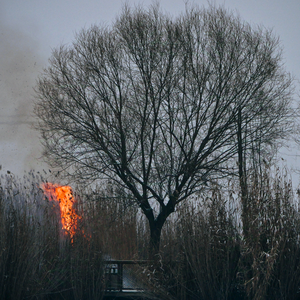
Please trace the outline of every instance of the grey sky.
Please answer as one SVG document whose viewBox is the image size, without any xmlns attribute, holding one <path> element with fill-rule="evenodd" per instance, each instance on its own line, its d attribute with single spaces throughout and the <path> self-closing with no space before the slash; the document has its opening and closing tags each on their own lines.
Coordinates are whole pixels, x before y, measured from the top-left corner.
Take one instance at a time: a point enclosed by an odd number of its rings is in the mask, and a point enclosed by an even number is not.
<svg viewBox="0 0 300 300">
<path fill-rule="evenodd" d="M 75 33 L 84 27 L 88 27 L 92 24 L 110 24 L 121 10 L 125 1 L 109 0 L 0 0 L 0 155 L 0 163 L 3 167 L 2 172 L 9 170 L 19 175 L 30 168 L 40 169 L 46 166 L 37 158 L 41 156 L 41 148 L 37 132 L 30 128 L 33 120 L 32 112 L 33 86 L 38 75 L 47 64 L 47 60 L 51 54 L 51 49 L 72 42 Z M 259 24 L 272 29 L 280 38 L 284 50 L 285 66 L 295 77 L 300 78 L 300 60 L 299 56 L 300 42 L 300 0 L 216 0 L 211 2 L 217 4 L 224 4 L 227 9 L 238 11 L 242 19 L 252 24 Z M 160 0 L 159 2 L 162 10 L 174 15 L 184 11 L 186 1 L 180 0 Z M 284 157 L 289 165 L 300 166 L 300 159 L 297 159 L 297 149 L 294 148 L 286 152 Z M 130 0 L 125 2 L 132 5 L 140 3 L 144 6 L 150 5 L 153 1 L 134 1 Z M 190 1 L 190 3 L 207 6 L 208 2 L 203 0 Z M 296 89 L 299 95 L 299 83 Z"/>
</svg>

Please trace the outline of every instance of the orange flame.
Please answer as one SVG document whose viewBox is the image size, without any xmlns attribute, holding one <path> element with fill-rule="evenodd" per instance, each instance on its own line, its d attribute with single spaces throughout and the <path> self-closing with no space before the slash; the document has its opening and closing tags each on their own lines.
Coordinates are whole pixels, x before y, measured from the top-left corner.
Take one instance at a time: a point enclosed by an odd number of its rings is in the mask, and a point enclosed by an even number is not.
<svg viewBox="0 0 300 300">
<path fill-rule="evenodd" d="M 75 234 L 78 229 L 78 222 L 81 218 L 76 212 L 75 207 L 74 209 L 75 200 L 73 196 L 71 186 L 61 186 L 56 184 L 48 183 L 42 184 L 42 188 L 49 199 L 49 200 L 53 200 L 59 203 L 62 226 L 61 228 L 65 230 L 66 234 L 70 234 L 71 242 L 73 242 L 73 238 Z"/>
</svg>

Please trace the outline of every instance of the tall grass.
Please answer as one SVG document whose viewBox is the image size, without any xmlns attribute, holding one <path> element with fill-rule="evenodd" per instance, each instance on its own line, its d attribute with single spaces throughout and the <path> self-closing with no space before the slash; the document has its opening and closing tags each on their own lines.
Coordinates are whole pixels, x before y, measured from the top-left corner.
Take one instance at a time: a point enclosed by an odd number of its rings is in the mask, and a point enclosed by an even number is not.
<svg viewBox="0 0 300 300">
<path fill-rule="evenodd" d="M 293 193 L 291 185 L 285 178 L 278 173 L 272 179 L 267 170 L 259 179 L 259 184 L 254 180 L 249 187 L 249 206 L 248 210 L 249 228 L 249 236 L 245 238 L 240 227 L 241 217 L 239 206 L 240 196 L 238 188 L 229 192 L 218 186 L 212 187 L 204 196 L 179 207 L 175 218 L 169 220 L 164 229 L 162 239 L 160 265 L 156 267 L 156 276 L 151 268 L 148 269 L 148 281 L 153 290 L 163 299 L 294 299 L 300 299 L 300 248 L 299 239 L 300 221 L 298 209 L 298 199 Z"/>
<path fill-rule="evenodd" d="M 137 209 L 136 205 L 127 199 L 125 195 L 109 183 L 103 187 L 96 186 L 92 189 L 81 190 L 77 188 L 79 195 L 78 199 L 80 199 L 79 210 L 84 218 L 82 223 L 87 233 L 92 235 L 91 240 L 96 241 L 107 258 L 128 260 L 137 258 L 138 248 L 138 230 L 137 226 L 138 218 Z"/>
<path fill-rule="evenodd" d="M 181 205 L 178 209 L 174 218 L 170 220 L 164 230 L 162 237 L 162 245 L 161 250 L 160 265 L 156 271 L 158 272 L 157 280 L 152 279 L 153 289 L 162 299 L 233 299 L 243 292 L 239 290 L 236 278 L 240 257 L 240 237 L 233 217 L 228 209 L 228 204 L 223 197 L 219 189 L 216 187 L 210 191 L 208 191 L 207 196 L 203 198 L 191 201 L 186 205 Z"/>
<path fill-rule="evenodd" d="M 101 299 L 104 290 L 102 248 L 92 236 L 87 237 L 83 230 L 79 230 L 73 242 L 63 231 L 59 216 L 58 207 L 54 202 L 46 198 L 39 186 L 42 180 L 32 172 L 20 180 L 15 179 L 11 174 L 1 178 L 0 205 L 0 299 L 96 299 Z M 95 236 L 99 235 L 92 222 L 89 227 Z"/>
<path fill-rule="evenodd" d="M 300 245 L 299 241 L 300 223 L 298 208 L 299 195 L 294 195 L 291 185 L 279 172 L 272 178 L 267 171 L 259 178 L 249 180 L 248 193 L 248 207 L 249 235 L 244 238 L 241 220 L 239 188 L 229 183 L 230 189 L 219 186 L 212 186 L 204 195 L 195 197 L 179 206 L 173 216 L 168 219 L 163 229 L 161 246 L 157 264 L 136 268 L 137 275 L 148 289 L 162 299 L 200 299 L 300 299 Z M 19 181 L 10 175 L 1 178 L 0 195 L 0 299 L 101 299 L 105 290 L 104 271 L 104 259 L 143 259 L 147 257 L 149 229 L 145 220 L 131 200 L 111 184 L 93 189 L 77 189 L 77 212 L 81 216 L 78 231 L 72 240 L 63 232 L 57 205 L 51 199 L 47 199 L 39 186 L 43 179 L 32 172 Z"/>
<path fill-rule="evenodd" d="M 43 220 L 42 215 L 45 207 L 41 201 L 42 197 L 35 185 L 30 182 L 23 187 L 18 181 L 14 180 L 13 176 L 7 176 L 1 180 L 0 201 L 0 294 L 0 299 L 21 299 L 35 293 L 37 290 L 36 284 L 38 280 L 37 272 L 39 271 L 42 263 L 41 257 L 45 248 L 43 247 L 44 233 L 42 229 L 43 225 Z"/>
<path fill-rule="evenodd" d="M 267 173 L 264 173 L 258 189 L 258 185 L 255 181 L 250 188 L 249 199 L 249 213 L 250 227 L 248 239 L 243 242 L 243 259 L 241 263 L 245 281 L 245 288 L 249 299 L 300 299 L 300 270 L 299 266 L 300 252 L 299 236 L 300 222 L 298 207 L 298 199 L 294 196 L 291 185 L 286 178 L 278 173 L 273 180 Z"/>
</svg>

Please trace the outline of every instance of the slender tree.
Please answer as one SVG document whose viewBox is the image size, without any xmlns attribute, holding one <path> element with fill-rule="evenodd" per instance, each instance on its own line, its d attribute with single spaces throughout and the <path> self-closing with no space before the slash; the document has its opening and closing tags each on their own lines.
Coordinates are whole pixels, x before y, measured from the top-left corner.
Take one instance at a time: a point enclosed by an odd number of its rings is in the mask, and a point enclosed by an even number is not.
<svg viewBox="0 0 300 300">
<path fill-rule="evenodd" d="M 37 96 L 35 112 L 39 119 L 38 126 L 43 138 L 45 154 L 52 166 L 60 168 L 75 180 L 93 180 L 110 178 L 130 193 L 147 218 L 150 226 L 150 248 L 152 253 L 158 253 L 162 227 L 169 215 L 173 213 L 177 205 L 196 192 L 202 192 L 210 181 L 235 174 L 244 178 L 242 165 L 243 157 L 257 138 L 264 145 L 275 145 L 287 137 L 292 126 L 291 104 L 292 80 L 283 67 L 279 42 L 268 29 L 252 27 L 224 9 L 211 6 L 207 9 L 191 8 L 177 18 L 172 18 L 160 11 L 158 7 L 130 9 L 126 6 L 111 27 L 94 26 L 79 33 L 72 45 L 61 47 L 53 51 L 49 66 L 40 77 L 36 88 Z"/>
</svg>

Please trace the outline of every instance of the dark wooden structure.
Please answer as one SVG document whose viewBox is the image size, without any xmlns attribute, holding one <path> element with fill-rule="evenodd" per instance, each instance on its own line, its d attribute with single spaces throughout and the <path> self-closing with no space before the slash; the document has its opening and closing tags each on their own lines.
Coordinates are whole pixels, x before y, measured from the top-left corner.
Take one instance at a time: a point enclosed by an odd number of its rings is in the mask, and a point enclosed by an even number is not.
<svg viewBox="0 0 300 300">
<path fill-rule="evenodd" d="M 117 299 L 134 299 L 138 300 L 143 299 L 157 299 L 148 291 L 145 288 L 137 276 L 136 270 L 137 266 L 145 265 L 149 263 L 149 261 L 139 260 L 135 261 L 131 260 L 108 260 L 104 262 L 105 272 L 106 290 L 104 295 L 104 299 L 108 300 Z"/>
</svg>

